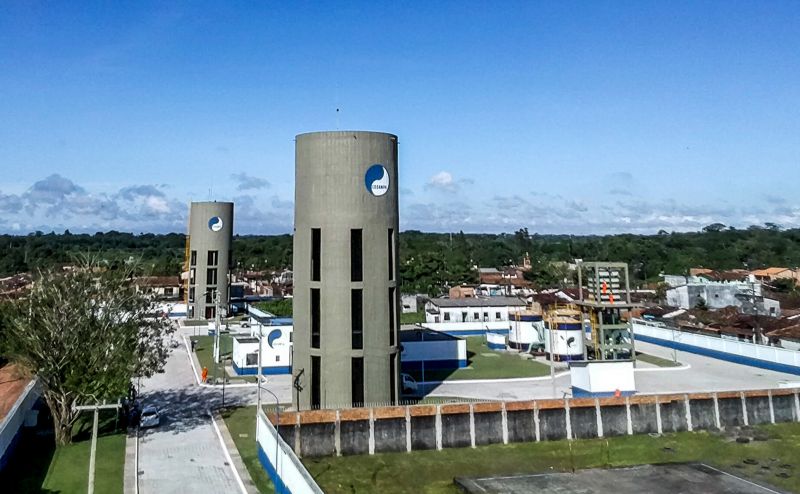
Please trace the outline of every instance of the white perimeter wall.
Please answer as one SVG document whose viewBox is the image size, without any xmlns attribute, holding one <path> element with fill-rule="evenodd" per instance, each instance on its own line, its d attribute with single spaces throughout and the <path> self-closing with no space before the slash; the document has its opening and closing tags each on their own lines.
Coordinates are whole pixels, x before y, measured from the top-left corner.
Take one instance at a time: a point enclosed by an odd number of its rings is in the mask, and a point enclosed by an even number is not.
<svg viewBox="0 0 800 494">
<path fill-rule="evenodd" d="M 324 494 L 319 487 L 294 453 L 283 440 L 279 437 L 275 428 L 267 419 L 263 412 L 259 410 L 256 431 L 257 441 L 274 470 L 282 480 L 284 484 L 292 494 Z"/>
<path fill-rule="evenodd" d="M 460 322 L 456 323 L 452 322 L 444 323 L 424 323 L 424 327 L 437 331 L 447 332 L 452 331 L 483 330 L 510 330 L 510 323 L 507 321 L 502 321 L 500 322 Z"/>
<path fill-rule="evenodd" d="M 25 388 L 0 425 L 0 458 L 3 456 L 21 427 L 23 426 L 26 417 L 31 410 L 40 395 L 38 382 L 35 378 Z"/>
<path fill-rule="evenodd" d="M 668 341 L 684 344 L 731 354 L 737 356 L 773 362 L 793 366 L 800 368 L 800 352 L 776 347 L 761 345 L 697 334 L 677 331 L 668 328 L 658 327 L 644 320 L 634 319 L 632 323 L 634 334 L 648 336 Z"/>
</svg>

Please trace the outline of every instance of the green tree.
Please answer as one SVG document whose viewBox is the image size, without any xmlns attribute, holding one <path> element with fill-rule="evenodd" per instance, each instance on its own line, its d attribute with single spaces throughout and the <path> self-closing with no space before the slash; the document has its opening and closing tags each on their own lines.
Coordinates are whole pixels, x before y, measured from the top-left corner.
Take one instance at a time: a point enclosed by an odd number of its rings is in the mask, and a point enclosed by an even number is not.
<svg viewBox="0 0 800 494">
<path fill-rule="evenodd" d="M 43 396 L 53 416 L 56 443 L 62 445 L 71 442 L 71 432 L 78 415 L 72 407 L 76 404 L 106 400 L 114 401 L 127 394 L 132 377 L 148 377 L 162 369 L 169 352 L 164 337 L 174 331 L 168 320 L 154 316 L 156 300 L 151 296 L 137 291 L 131 282 L 132 269 L 108 270 L 93 261 L 81 261 L 77 269 L 69 271 L 48 270 L 39 272 L 30 293 L 12 303 L 3 337 L 8 356 L 40 380 Z"/>
</svg>

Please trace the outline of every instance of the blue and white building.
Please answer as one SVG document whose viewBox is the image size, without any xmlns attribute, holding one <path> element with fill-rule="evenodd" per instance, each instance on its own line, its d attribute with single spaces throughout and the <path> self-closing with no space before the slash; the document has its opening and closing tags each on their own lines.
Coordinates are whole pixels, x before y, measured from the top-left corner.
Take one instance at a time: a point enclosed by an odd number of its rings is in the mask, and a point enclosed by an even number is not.
<svg viewBox="0 0 800 494">
<path fill-rule="evenodd" d="M 251 329 L 251 335 L 243 335 L 233 336 L 232 366 L 235 372 L 240 375 L 254 375 L 258 373 L 259 357 L 259 347 L 264 350 L 261 356 L 261 373 L 265 375 L 276 374 L 291 374 L 292 358 L 292 326 L 258 326 Z M 263 342 L 259 345 L 259 332 L 262 336 Z"/>
<path fill-rule="evenodd" d="M 401 361 L 401 368 L 403 372 L 410 372 L 426 370 L 446 370 L 462 368 L 467 366 L 466 340 L 425 328 L 418 328 L 399 331 L 399 339 L 402 346 Z"/>
</svg>

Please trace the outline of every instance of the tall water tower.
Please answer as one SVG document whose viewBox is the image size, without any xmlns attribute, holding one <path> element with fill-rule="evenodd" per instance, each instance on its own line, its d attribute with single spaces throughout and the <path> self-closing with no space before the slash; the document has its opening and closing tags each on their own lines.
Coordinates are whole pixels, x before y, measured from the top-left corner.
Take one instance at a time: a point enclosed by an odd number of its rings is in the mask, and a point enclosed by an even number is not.
<svg viewBox="0 0 800 494">
<path fill-rule="evenodd" d="M 294 281 L 294 299 L 293 372 L 297 386 L 292 396 L 297 409 L 361 406 L 365 403 L 395 402 L 397 398 L 399 363 L 397 331 L 399 324 L 398 262 L 397 251 L 398 239 L 397 136 L 385 133 L 357 131 L 333 131 L 303 134 L 296 137 L 295 227 L 293 259 Z"/>
<path fill-rule="evenodd" d="M 219 291 L 221 307 L 227 308 L 229 301 L 229 270 L 233 259 L 231 251 L 233 226 L 233 202 L 193 202 L 190 206 L 189 233 L 187 241 L 185 266 L 187 290 L 186 289 L 187 313 L 188 319 L 214 319 L 217 311 L 216 296 Z"/>
</svg>

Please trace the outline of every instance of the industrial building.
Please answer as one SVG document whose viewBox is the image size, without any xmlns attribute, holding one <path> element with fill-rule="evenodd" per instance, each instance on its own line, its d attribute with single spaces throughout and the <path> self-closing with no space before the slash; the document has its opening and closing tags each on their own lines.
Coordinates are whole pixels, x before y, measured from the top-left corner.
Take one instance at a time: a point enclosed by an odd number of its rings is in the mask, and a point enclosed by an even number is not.
<svg viewBox="0 0 800 494">
<path fill-rule="evenodd" d="M 184 275 L 186 286 L 185 292 L 187 307 L 187 318 L 192 319 L 211 319 L 216 318 L 218 307 L 227 308 L 229 301 L 229 271 L 233 261 L 232 248 L 233 217 L 234 205 L 230 202 L 194 202 L 190 204 L 189 233 L 187 237 Z M 217 294 L 219 294 L 219 304 L 217 304 Z"/>
<path fill-rule="evenodd" d="M 295 387 L 294 404 L 298 409 L 356 406 L 372 402 L 395 402 L 397 398 L 399 367 L 397 331 L 399 326 L 398 255 L 398 188 L 397 137 L 388 133 L 353 131 L 303 133 L 296 138 L 295 226 L 293 256 L 294 308 L 293 371 Z"/>
</svg>

